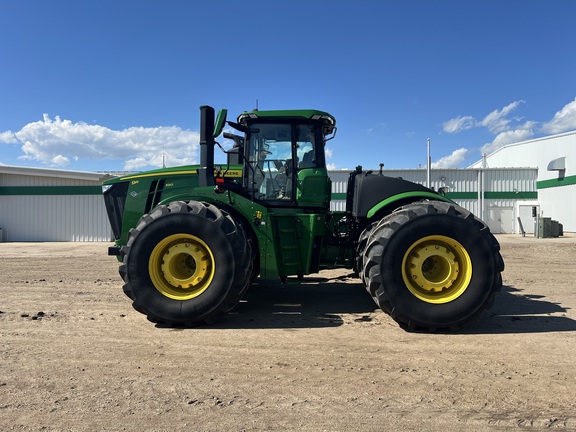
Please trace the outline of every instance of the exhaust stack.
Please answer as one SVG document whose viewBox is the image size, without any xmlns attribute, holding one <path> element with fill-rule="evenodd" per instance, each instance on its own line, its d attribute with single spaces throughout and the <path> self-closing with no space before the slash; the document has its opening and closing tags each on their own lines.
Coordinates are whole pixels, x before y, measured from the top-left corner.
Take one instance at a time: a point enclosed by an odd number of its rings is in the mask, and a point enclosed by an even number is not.
<svg viewBox="0 0 576 432">
<path fill-rule="evenodd" d="M 215 145 L 214 134 L 214 124 L 215 110 L 210 106 L 205 105 L 200 107 L 200 168 L 198 169 L 199 181 L 199 186 L 215 186 L 214 173 L 214 149 Z"/>
</svg>

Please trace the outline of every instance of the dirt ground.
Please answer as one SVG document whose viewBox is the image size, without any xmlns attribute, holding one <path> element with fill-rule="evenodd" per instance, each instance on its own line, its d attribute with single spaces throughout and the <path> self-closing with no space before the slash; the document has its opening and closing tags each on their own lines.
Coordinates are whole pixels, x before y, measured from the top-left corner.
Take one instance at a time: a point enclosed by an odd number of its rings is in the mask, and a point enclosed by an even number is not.
<svg viewBox="0 0 576 432">
<path fill-rule="evenodd" d="M 348 271 L 325 272 L 305 279 L 304 284 L 261 281 L 253 286 L 236 310 L 216 325 L 192 329 L 171 329 L 154 326 L 133 309 L 122 291 L 115 258 L 107 256 L 107 243 L 0 243 L 0 431 L 96 431 L 100 430 L 213 431 L 468 431 L 576 429 L 576 238 L 545 239 L 499 236 L 506 265 L 503 289 L 489 313 L 457 333 L 433 334 L 406 332 L 376 307 L 361 285 Z"/>
</svg>

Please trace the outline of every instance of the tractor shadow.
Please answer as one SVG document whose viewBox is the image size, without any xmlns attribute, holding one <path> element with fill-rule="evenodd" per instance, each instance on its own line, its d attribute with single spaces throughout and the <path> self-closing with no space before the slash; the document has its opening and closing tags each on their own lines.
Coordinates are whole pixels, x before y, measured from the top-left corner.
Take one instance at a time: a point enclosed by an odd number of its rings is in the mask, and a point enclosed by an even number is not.
<svg viewBox="0 0 576 432">
<path fill-rule="evenodd" d="M 376 306 L 359 279 L 352 275 L 346 275 L 336 279 L 330 279 L 319 277 L 309 277 L 300 282 L 292 278 L 285 285 L 276 280 L 258 280 L 249 290 L 240 304 L 227 317 L 210 328 L 242 328 L 259 329 L 282 328 L 286 329 L 332 327 L 342 326 L 345 322 L 343 316 L 350 314 L 361 317 L 353 321 L 369 321 L 387 316 Z M 566 316 L 570 308 L 546 300 L 544 296 L 524 294 L 524 290 L 510 286 L 504 286 L 496 296 L 495 303 L 491 310 L 482 314 L 480 319 L 459 329 L 456 334 L 506 334 L 568 332 L 576 331 L 576 320 Z"/>
<path fill-rule="evenodd" d="M 288 329 L 338 327 L 348 323 L 391 319 L 377 307 L 359 279 L 354 274 L 346 274 L 335 278 L 313 277 L 305 277 L 303 282 L 291 277 L 285 284 L 276 279 L 257 279 L 247 292 L 239 304 L 228 314 L 216 323 L 194 328 L 201 329 Z M 576 331 L 576 320 L 568 317 L 567 313 L 571 308 L 545 300 L 546 296 L 525 294 L 524 290 L 511 286 L 504 286 L 497 295 L 492 309 L 483 313 L 477 321 L 468 324 L 456 331 L 439 331 L 439 333 L 456 334 L 507 334 L 569 332 Z M 417 330 L 408 332 L 421 333 Z"/>
<path fill-rule="evenodd" d="M 471 325 L 466 326 L 460 330 L 460 334 L 495 334 L 528 333 L 569 332 L 576 331 L 576 320 L 565 316 L 571 308 L 545 300 L 546 296 L 529 294 L 523 294 L 524 290 L 511 286 L 503 286 L 501 292 L 497 293 L 494 305 L 490 311 L 484 313 L 479 321 Z"/>
<path fill-rule="evenodd" d="M 208 327 L 213 328 L 239 328 L 262 329 L 280 328 L 284 329 L 334 327 L 344 325 L 342 314 L 359 314 L 364 317 L 377 311 L 377 307 L 357 277 L 350 275 L 332 279 L 317 277 L 305 277 L 303 281 L 289 278 L 284 285 L 278 280 L 259 279 L 252 285 L 236 308 L 220 321 Z"/>
</svg>

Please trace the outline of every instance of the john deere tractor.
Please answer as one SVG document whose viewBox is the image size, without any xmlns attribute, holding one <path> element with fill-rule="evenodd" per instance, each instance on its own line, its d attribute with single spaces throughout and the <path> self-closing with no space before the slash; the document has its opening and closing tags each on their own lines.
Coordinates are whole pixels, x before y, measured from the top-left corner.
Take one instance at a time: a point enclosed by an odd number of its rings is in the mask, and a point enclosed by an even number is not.
<svg viewBox="0 0 576 432">
<path fill-rule="evenodd" d="M 406 329 L 455 329 L 473 319 L 492 303 L 502 284 L 501 273 L 504 267 L 497 241 L 483 222 L 439 193 L 414 183 L 357 168 L 348 179 L 345 212 L 330 211 L 331 182 L 326 169 L 325 143 L 335 135 L 336 119 L 326 112 L 314 110 L 251 111 L 242 113 L 235 122 L 226 120 L 226 110 L 220 110 L 216 116 L 213 107 L 201 106 L 200 111 L 200 164 L 155 170 L 114 178 L 103 182 L 103 193 L 116 244 L 108 249 L 121 263 L 119 271 L 125 283 L 123 289 L 135 308 L 153 322 L 174 326 L 189 326 L 213 322 L 234 308 L 255 278 L 300 278 L 327 269 L 342 267 L 355 270 L 377 305 Z M 214 164 L 214 146 L 223 147 L 215 140 L 222 134 L 234 143 L 224 164 Z"/>
</svg>

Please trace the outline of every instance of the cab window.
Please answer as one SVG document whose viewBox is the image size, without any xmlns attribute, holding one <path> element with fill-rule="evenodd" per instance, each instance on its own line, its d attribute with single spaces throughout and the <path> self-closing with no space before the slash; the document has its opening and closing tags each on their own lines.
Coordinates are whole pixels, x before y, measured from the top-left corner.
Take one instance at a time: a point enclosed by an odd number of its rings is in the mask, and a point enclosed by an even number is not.
<svg viewBox="0 0 576 432">
<path fill-rule="evenodd" d="M 294 174 L 292 144 L 292 124 L 252 124 L 249 139 L 248 162 L 251 167 L 248 171 L 248 188 L 251 194 L 255 199 L 264 200 L 293 201 L 293 182 Z"/>
</svg>

